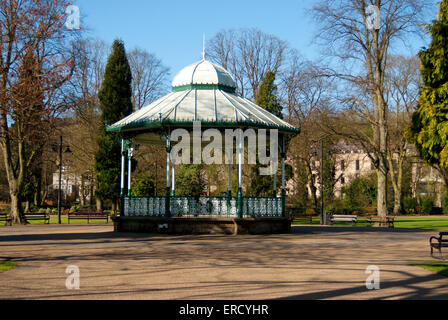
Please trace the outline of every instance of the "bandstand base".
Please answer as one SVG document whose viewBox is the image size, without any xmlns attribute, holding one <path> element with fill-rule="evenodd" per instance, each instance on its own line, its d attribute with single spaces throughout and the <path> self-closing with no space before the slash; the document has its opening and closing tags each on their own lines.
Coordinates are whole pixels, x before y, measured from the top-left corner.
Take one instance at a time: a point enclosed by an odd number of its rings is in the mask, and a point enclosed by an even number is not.
<svg viewBox="0 0 448 320">
<path fill-rule="evenodd" d="M 255 235 L 260 234 L 278 234 L 289 233 L 291 229 L 291 221 L 286 218 L 258 218 L 254 219 L 206 218 L 165 218 L 143 217 L 116 217 L 111 219 L 113 219 L 115 232 L 145 233 L 158 234 L 175 234 L 179 235 L 200 234 L 217 234 L 230 235 L 251 234 Z"/>
</svg>

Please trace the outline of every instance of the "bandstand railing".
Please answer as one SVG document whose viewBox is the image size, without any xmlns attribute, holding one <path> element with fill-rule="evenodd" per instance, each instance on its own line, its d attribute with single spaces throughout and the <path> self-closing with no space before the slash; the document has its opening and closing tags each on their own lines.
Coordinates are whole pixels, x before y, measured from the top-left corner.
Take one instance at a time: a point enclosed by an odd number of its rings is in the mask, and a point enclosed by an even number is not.
<svg viewBox="0 0 448 320">
<path fill-rule="evenodd" d="M 123 215 L 127 217 L 174 217 L 193 218 L 198 217 L 221 218 L 238 218 L 238 197 L 204 197 L 169 197 L 170 204 L 169 209 L 169 213 L 166 212 L 166 197 L 125 197 L 123 200 Z M 242 197 L 241 218 L 284 217 L 282 197 Z"/>
</svg>

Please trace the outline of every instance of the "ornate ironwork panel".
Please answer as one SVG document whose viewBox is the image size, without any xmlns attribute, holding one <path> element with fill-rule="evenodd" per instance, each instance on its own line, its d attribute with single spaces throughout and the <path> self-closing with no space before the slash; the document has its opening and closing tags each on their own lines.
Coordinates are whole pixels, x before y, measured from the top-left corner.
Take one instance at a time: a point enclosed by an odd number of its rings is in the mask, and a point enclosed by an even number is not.
<svg viewBox="0 0 448 320">
<path fill-rule="evenodd" d="M 237 217 L 237 197 L 170 197 L 170 209 L 172 217 L 224 217 L 233 218 Z M 147 216 L 160 217 L 165 216 L 166 207 L 165 206 L 166 197 L 151 197 L 147 198 L 143 197 L 124 197 L 124 216 Z M 250 217 L 254 218 L 263 217 L 282 217 L 282 198 L 243 197 L 242 201 L 243 217 Z"/>
</svg>

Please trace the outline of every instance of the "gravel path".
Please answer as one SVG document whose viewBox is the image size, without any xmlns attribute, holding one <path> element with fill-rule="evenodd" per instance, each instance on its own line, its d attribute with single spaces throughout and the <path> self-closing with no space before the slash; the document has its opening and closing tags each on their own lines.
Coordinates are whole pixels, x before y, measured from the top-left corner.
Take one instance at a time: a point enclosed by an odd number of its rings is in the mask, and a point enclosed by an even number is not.
<svg viewBox="0 0 448 320">
<path fill-rule="evenodd" d="M 448 299 L 448 279 L 419 268 L 408 266 L 410 262 L 430 261 L 428 239 L 437 232 L 410 230 L 393 231 L 377 229 L 334 227 L 293 227 L 293 233 L 286 235 L 258 236 L 159 236 L 140 234 L 118 234 L 113 232 L 113 227 L 101 225 L 74 225 L 66 226 L 51 225 L 47 226 L 0 227 L 0 260 L 13 260 L 19 262 L 19 267 L 0 274 L 0 299 L 147 299 L 151 300 L 168 299 L 300 299 Z M 365 283 L 368 276 L 365 272 L 369 265 L 378 266 L 380 270 L 381 290 L 367 290 Z M 66 290 L 66 268 L 70 265 L 78 266 L 80 271 L 80 290 Z"/>
</svg>

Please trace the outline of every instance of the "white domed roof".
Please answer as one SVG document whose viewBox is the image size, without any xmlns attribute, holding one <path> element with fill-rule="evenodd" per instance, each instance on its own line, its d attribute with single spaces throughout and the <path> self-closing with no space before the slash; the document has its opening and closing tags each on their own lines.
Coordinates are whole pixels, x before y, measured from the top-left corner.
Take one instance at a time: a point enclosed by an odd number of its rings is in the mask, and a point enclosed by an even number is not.
<svg viewBox="0 0 448 320">
<path fill-rule="evenodd" d="M 173 89 L 185 87 L 203 86 L 208 85 L 219 86 L 226 87 L 232 89 L 236 89 L 236 84 L 232 76 L 223 68 L 204 59 L 189 66 L 188 66 L 178 73 L 174 79 L 172 83 Z"/>
<path fill-rule="evenodd" d="M 200 121 L 203 127 L 220 128 L 239 128 L 243 127 L 267 129 L 277 129 L 284 133 L 293 134 L 298 134 L 300 130 L 247 99 L 240 96 L 236 93 L 236 83 L 230 74 L 222 68 L 204 59 L 185 68 L 173 80 L 173 92 L 156 101 L 108 127 L 107 131 L 126 132 L 132 132 L 135 141 L 156 143 L 161 141 L 158 130 L 166 125 L 172 128 L 193 125 L 195 121 Z"/>
</svg>

